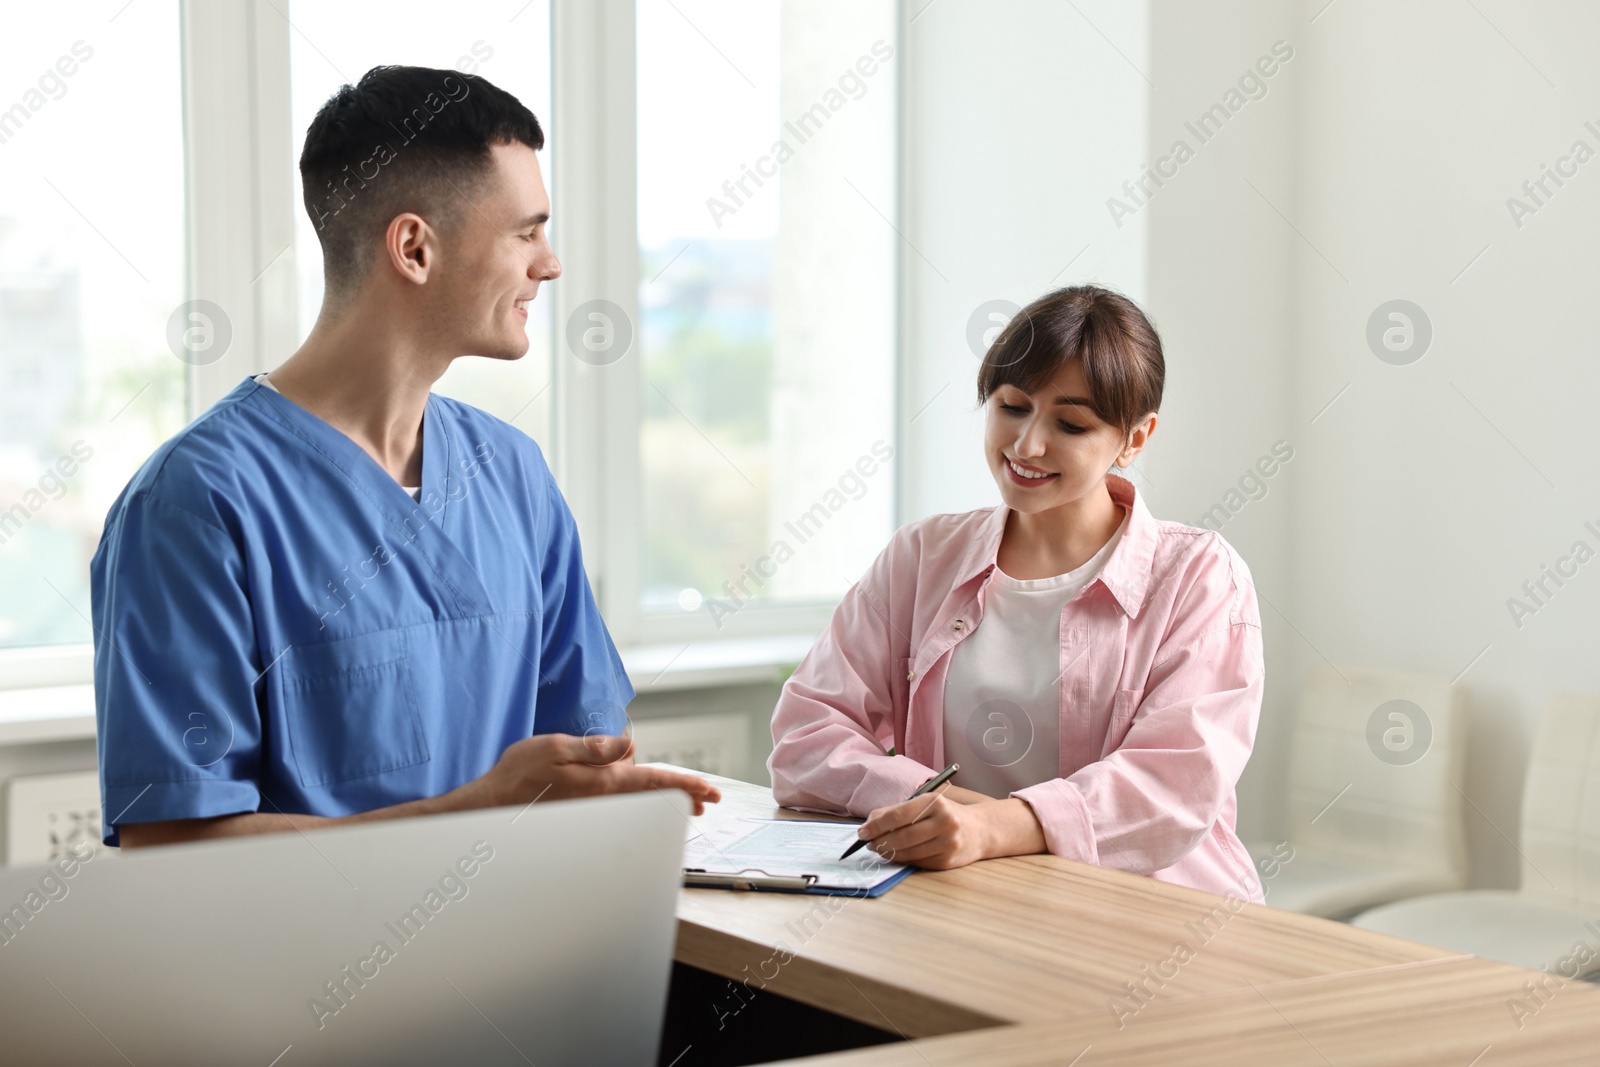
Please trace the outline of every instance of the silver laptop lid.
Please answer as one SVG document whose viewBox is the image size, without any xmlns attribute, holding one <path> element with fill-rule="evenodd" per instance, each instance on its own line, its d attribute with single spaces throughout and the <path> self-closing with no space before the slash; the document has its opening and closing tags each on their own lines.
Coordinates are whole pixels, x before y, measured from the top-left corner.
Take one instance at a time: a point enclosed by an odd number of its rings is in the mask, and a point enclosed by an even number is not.
<svg viewBox="0 0 1600 1067">
<path fill-rule="evenodd" d="M 132 852 L 118 861 L 0 870 L 0 1000 L 6 1061 L 31 1064 L 243 1064 L 276 1065 L 376 1063 L 654 1064 L 671 965 L 688 799 L 676 790 L 558 802 Z"/>
</svg>

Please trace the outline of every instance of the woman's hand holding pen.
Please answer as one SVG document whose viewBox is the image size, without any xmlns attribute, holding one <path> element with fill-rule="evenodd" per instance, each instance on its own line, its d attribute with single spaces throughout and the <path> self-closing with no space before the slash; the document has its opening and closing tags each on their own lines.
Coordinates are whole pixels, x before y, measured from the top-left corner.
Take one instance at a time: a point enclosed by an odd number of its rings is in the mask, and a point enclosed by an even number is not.
<svg viewBox="0 0 1600 1067">
<path fill-rule="evenodd" d="M 915 798 L 889 807 L 876 809 L 858 831 L 858 836 L 868 841 L 868 847 L 887 860 L 935 869 L 945 869 L 962 866 L 984 857 L 984 842 L 979 820 L 973 817 L 976 808 L 949 799 L 942 790 L 934 794 Z"/>
<path fill-rule="evenodd" d="M 998 800 L 976 793 L 982 802 L 956 801 L 944 791 L 874 810 L 858 832 L 872 850 L 889 861 L 931 869 L 953 869 L 986 858 L 1047 852 L 1043 831 L 1027 802 L 1013 798 Z"/>
</svg>

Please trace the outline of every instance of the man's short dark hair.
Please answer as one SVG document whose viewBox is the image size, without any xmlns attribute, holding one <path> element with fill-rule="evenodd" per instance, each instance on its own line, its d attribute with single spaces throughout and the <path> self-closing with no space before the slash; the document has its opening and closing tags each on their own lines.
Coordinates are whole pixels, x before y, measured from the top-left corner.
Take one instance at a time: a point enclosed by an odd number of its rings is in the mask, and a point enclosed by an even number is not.
<svg viewBox="0 0 1600 1067">
<path fill-rule="evenodd" d="M 320 109 L 308 129 L 300 164 L 304 203 L 323 249 L 326 298 L 338 303 L 354 293 L 370 265 L 375 244 L 396 214 L 415 212 L 446 232 L 462 218 L 491 172 L 491 145 L 519 142 L 539 151 L 545 140 L 537 118 L 515 97 L 482 78 L 444 69 L 390 65 L 371 68 L 355 85 L 344 84 Z"/>
</svg>

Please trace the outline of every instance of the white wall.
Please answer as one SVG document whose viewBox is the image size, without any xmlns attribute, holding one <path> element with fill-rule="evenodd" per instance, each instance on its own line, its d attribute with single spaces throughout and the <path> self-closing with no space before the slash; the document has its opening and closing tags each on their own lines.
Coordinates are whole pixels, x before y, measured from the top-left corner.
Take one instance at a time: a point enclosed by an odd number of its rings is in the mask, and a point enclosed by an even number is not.
<svg viewBox="0 0 1600 1067">
<path fill-rule="evenodd" d="M 1593 241 L 1600 221 L 1600 161 L 1591 161 L 1518 229 L 1505 201 L 1581 138 L 1600 153 L 1600 139 L 1582 124 L 1600 118 L 1593 54 L 1600 43 L 1600 10 L 1590 4 L 1408 3 L 1344 0 L 1305 32 L 1308 77 L 1301 120 L 1298 225 L 1350 279 L 1345 284 L 1304 253 L 1297 258 L 1294 418 L 1304 420 L 1348 381 L 1351 389 L 1307 435 L 1293 501 L 1294 611 L 1307 636 L 1337 661 L 1423 669 L 1454 677 L 1487 648 L 1461 680 L 1469 696 L 1471 735 L 1466 792 L 1473 880 L 1480 885 L 1515 885 L 1519 861 L 1515 849 L 1523 768 L 1545 699 L 1554 690 L 1600 691 L 1595 645 L 1600 633 L 1600 563 L 1584 567 L 1519 629 L 1506 601 L 1580 539 L 1600 550 L 1584 520 L 1600 525 L 1600 430 L 1592 416 L 1597 373 L 1592 315 L 1600 274 Z M 1433 346 L 1420 362 L 1399 368 L 1375 360 L 1362 339 L 1367 317 L 1378 304 L 1397 296 L 1418 302 L 1434 323 Z"/>
<path fill-rule="evenodd" d="M 1582 570 L 1518 628 L 1506 601 L 1580 539 L 1600 551 L 1584 520 L 1600 521 L 1600 497 L 1591 462 L 1600 434 L 1585 410 L 1596 378 L 1586 312 L 1600 279 L 1590 243 L 1600 209 L 1600 163 L 1587 166 L 1518 229 L 1505 201 L 1581 138 L 1600 153 L 1600 137 L 1582 128 L 1596 76 L 1586 58 L 1600 41 L 1600 13 L 1591 6 L 1424 3 L 1182 4 L 1159 0 L 1153 22 L 1153 149 L 1173 123 L 1202 109 L 1246 62 L 1281 37 L 1296 49 L 1263 100 L 1250 102 L 1151 205 L 1151 297 L 1174 364 L 1166 430 L 1185 444 L 1152 460 L 1150 475 L 1195 515 L 1275 439 L 1291 442 L 1296 456 L 1223 530 L 1255 569 L 1268 643 L 1269 688 L 1256 755 L 1241 787 L 1241 821 L 1248 833 L 1277 833 L 1292 700 L 1308 666 L 1320 662 L 1424 671 L 1460 680 L 1468 695 L 1470 731 L 1466 813 L 1473 885 L 1515 885 L 1522 770 L 1543 703 L 1555 689 L 1600 690 L 1593 654 L 1600 583 Z M 1395 297 L 1420 304 L 1435 330 L 1430 350 L 1407 367 L 1380 362 L 1364 338 L 1369 315 Z"/>
<path fill-rule="evenodd" d="M 1193 153 L 1163 184 L 1140 212 L 1150 223 L 1150 312 L 1163 339 L 1168 368 L 1166 395 L 1147 464 L 1151 505 L 1159 516 L 1193 524 L 1218 504 L 1233 514 L 1213 524 L 1250 565 L 1260 602 L 1268 679 L 1256 748 L 1239 788 L 1239 829 L 1246 839 L 1278 835 L 1289 720 L 1306 663 L 1294 625 L 1292 503 L 1304 472 L 1308 428 L 1290 404 L 1293 372 L 1295 233 L 1274 210 L 1296 215 L 1295 139 L 1298 95 L 1307 76 L 1302 17 L 1294 6 L 1280 3 L 1181 4 L 1157 1 L 1151 20 L 1152 94 L 1148 162 L 1155 166 L 1181 139 Z M 1203 142 L 1188 128 L 1215 103 L 1239 108 Z M 1281 441 L 1294 456 L 1264 479 L 1255 465 Z M 1232 97 L 1246 71 L 1255 71 L 1261 87 Z M 1271 53 L 1279 40 L 1293 56 L 1285 63 Z"/>
<path fill-rule="evenodd" d="M 1050 0 L 1014 0 L 1003 5 L 912 0 L 913 21 L 903 35 L 904 91 L 904 286 L 908 304 L 904 341 L 908 359 L 901 385 L 901 521 L 998 503 L 998 494 L 981 455 L 982 417 L 974 396 L 980 357 L 967 344 L 968 321 L 984 302 L 1002 298 L 1020 306 L 1053 288 L 1089 281 L 1115 286 L 1138 301 L 1145 298 L 1145 216 L 1115 228 L 1102 200 L 1133 173 L 1144 154 L 1148 109 L 1147 4 L 1078 0 L 1075 7 Z"/>
</svg>

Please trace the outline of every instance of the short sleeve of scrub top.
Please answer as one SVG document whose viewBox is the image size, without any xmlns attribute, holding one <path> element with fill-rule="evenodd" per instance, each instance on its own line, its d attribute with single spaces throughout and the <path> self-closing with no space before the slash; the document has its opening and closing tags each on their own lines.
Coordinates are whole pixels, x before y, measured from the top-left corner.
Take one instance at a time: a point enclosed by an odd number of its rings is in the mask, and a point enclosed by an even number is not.
<svg viewBox="0 0 1600 1067">
<path fill-rule="evenodd" d="M 255 786 L 262 742 L 253 685 L 266 664 L 259 662 L 241 559 L 227 532 L 178 507 L 145 494 L 133 494 L 106 535 L 108 585 L 94 601 L 95 630 L 106 655 L 97 650 L 95 676 L 104 825 L 109 829 L 137 803 L 141 821 L 204 817 L 258 810 L 261 803 Z M 135 611 L 140 625 L 117 625 Z M 219 709 L 239 709 L 246 714 L 228 714 Z M 117 715 L 105 716 L 107 706 L 117 708 Z"/>
</svg>

